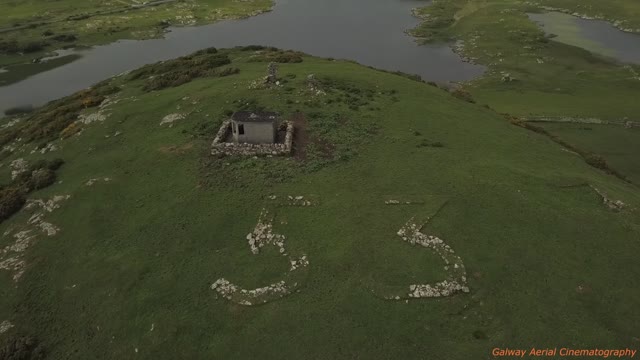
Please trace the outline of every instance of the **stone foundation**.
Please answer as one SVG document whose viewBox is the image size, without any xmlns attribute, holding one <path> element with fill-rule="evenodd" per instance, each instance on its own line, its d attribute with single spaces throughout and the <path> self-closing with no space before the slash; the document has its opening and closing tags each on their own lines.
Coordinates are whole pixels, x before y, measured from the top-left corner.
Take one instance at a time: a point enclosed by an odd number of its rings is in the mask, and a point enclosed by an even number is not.
<svg viewBox="0 0 640 360">
<path fill-rule="evenodd" d="M 212 155 L 247 156 L 256 156 L 260 155 L 265 156 L 267 155 L 276 156 L 290 155 L 292 148 L 294 127 L 292 122 L 288 121 L 284 122 L 286 125 L 286 133 L 284 143 L 264 144 L 234 143 L 225 141 L 231 132 L 231 120 L 224 121 L 214 139 L 211 152 Z"/>
</svg>

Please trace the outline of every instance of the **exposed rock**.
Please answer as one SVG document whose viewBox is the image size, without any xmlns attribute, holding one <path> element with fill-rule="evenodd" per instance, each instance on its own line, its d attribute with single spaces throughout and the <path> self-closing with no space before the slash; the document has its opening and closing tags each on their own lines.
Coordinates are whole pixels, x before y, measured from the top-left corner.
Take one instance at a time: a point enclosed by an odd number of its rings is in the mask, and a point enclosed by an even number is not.
<svg viewBox="0 0 640 360">
<path fill-rule="evenodd" d="M 103 182 L 110 182 L 112 179 L 108 177 L 103 177 L 105 178 L 95 178 L 89 179 L 86 183 L 85 181 L 85 186 L 91 186 L 98 182 L 102 181 Z"/>
<path fill-rule="evenodd" d="M 166 125 L 164 124 L 169 124 L 169 127 L 172 127 L 174 122 L 182 119 L 186 118 L 186 114 L 176 113 L 166 115 L 162 120 L 161 119 L 160 126 Z"/>
<path fill-rule="evenodd" d="M 10 322 L 7 320 L 5 320 L 0 323 L 0 334 L 2 334 L 8 331 L 15 326 Z"/>
<path fill-rule="evenodd" d="M 613 200 L 609 198 L 606 194 L 594 186 L 590 185 L 591 188 L 602 198 L 603 204 L 609 208 L 611 210 L 616 211 L 620 211 L 624 209 L 626 205 L 623 201 L 619 200 Z"/>
<path fill-rule="evenodd" d="M 12 180 L 15 180 L 19 175 L 28 171 L 29 167 L 29 163 L 25 160 L 23 158 L 19 158 L 14 160 L 10 163 L 11 172 L 11 176 Z"/>
</svg>

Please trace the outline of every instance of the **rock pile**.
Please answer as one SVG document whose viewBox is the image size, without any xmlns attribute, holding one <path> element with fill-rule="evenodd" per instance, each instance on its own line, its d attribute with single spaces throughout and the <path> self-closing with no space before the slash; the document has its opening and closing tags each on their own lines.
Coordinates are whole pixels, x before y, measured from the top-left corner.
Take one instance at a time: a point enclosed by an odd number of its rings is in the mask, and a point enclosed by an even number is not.
<svg viewBox="0 0 640 360">
<path fill-rule="evenodd" d="M 33 149 L 30 153 L 33 154 L 37 152 L 39 152 L 42 154 L 49 152 L 57 151 L 58 149 L 58 147 L 53 143 L 47 143 L 44 147 L 40 148 L 37 147 Z"/>
<path fill-rule="evenodd" d="M 413 205 L 424 204 L 424 201 L 418 200 L 405 200 L 391 199 L 387 199 L 389 200 L 385 200 L 385 204 L 388 205 Z"/>
<path fill-rule="evenodd" d="M 297 196 L 287 196 L 287 201 L 288 199 L 287 205 L 292 206 L 310 206 L 314 204 L 309 200 L 305 199 L 303 195 L 299 195 Z"/>
<path fill-rule="evenodd" d="M 169 127 L 172 127 L 174 122 L 186 118 L 186 114 L 177 113 L 174 113 L 164 116 L 160 123 L 160 127 L 166 124 L 169 124 Z"/>
<path fill-rule="evenodd" d="M 89 179 L 86 183 L 85 181 L 85 186 L 91 186 L 95 184 L 96 183 L 101 181 L 106 183 L 111 181 L 111 178 L 107 177 L 103 177 L 105 178 L 95 178 Z"/>
<path fill-rule="evenodd" d="M 326 92 L 321 88 L 320 83 L 317 79 L 316 79 L 314 74 L 309 74 L 307 77 L 307 86 L 312 95 L 318 96 L 322 95 L 326 95 Z"/>
<path fill-rule="evenodd" d="M 284 246 L 285 236 L 280 234 L 273 234 L 273 220 L 269 215 L 266 209 L 263 209 L 261 213 L 257 224 L 253 231 L 247 235 L 247 238 L 252 254 L 259 254 L 259 249 L 266 245 L 276 245 L 279 249 L 280 253 L 284 254 L 285 250 Z"/>
<path fill-rule="evenodd" d="M 11 176 L 12 180 L 14 180 L 21 174 L 27 172 L 29 168 L 29 164 L 27 161 L 22 158 L 20 158 L 13 160 L 10 164 L 11 172 Z"/>
<path fill-rule="evenodd" d="M 23 258 L 24 252 L 33 244 L 38 235 L 33 232 L 39 230 L 47 236 L 54 236 L 60 229 L 44 219 L 46 213 L 50 213 L 60 207 L 60 202 L 69 198 L 68 194 L 67 196 L 55 196 L 51 199 L 46 201 L 38 199 L 34 200 L 28 199 L 24 210 L 32 210 L 36 207 L 40 207 L 41 211 L 34 212 L 31 217 L 27 220 L 26 226 L 13 235 L 14 241 L 13 243 L 0 250 L 0 270 L 4 270 L 12 272 L 13 281 L 18 281 L 25 271 L 26 263 Z M 13 232 L 13 228 L 3 233 L 3 236 L 8 236 Z"/>
<path fill-rule="evenodd" d="M 278 64 L 274 62 L 270 62 L 268 65 L 267 70 L 267 75 L 264 80 L 265 84 L 275 84 L 278 82 L 277 77 L 278 68 Z"/>
<path fill-rule="evenodd" d="M 0 334 L 3 334 L 15 326 L 10 322 L 6 320 L 5 320 L 0 323 Z"/>
<path fill-rule="evenodd" d="M 623 201 L 619 200 L 613 200 L 608 197 L 605 193 L 601 191 L 593 185 L 589 185 L 602 199 L 604 205 L 608 207 L 611 210 L 616 211 L 620 211 L 624 209 L 626 205 Z"/>
<path fill-rule="evenodd" d="M 267 302 L 275 298 L 280 298 L 290 294 L 290 290 L 284 281 L 280 281 L 266 286 L 250 290 L 242 289 L 223 278 L 219 279 L 211 285 L 211 289 L 217 291 L 219 295 L 228 300 L 232 300 L 237 299 L 237 303 L 242 305 L 249 306 Z"/>
<path fill-rule="evenodd" d="M 307 259 L 306 255 L 303 255 L 300 259 L 296 260 L 291 260 L 290 262 L 291 264 L 290 271 L 294 271 L 296 270 L 300 267 L 305 267 L 309 265 L 309 261 Z"/>
</svg>

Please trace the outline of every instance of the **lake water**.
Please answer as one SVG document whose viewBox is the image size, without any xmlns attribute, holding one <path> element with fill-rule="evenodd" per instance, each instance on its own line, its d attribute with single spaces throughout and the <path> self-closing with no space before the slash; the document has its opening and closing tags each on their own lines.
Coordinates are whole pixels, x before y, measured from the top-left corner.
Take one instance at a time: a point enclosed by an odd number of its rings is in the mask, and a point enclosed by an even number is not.
<svg viewBox="0 0 640 360">
<path fill-rule="evenodd" d="M 446 45 L 419 45 L 404 31 L 417 25 L 420 21 L 411 15 L 411 8 L 429 5 L 426 1 L 404 0 L 278 0 L 272 12 L 246 19 L 224 21 L 209 25 L 193 27 L 173 28 L 164 38 L 139 41 L 126 40 L 81 51 L 81 58 L 68 64 L 32 76 L 19 82 L 0 88 L 0 114 L 8 108 L 27 104 L 40 105 L 87 87 L 99 81 L 145 64 L 182 56 L 203 48 L 212 47 L 221 48 L 255 44 L 297 50 L 316 56 L 355 60 L 360 63 L 388 70 L 396 70 L 419 75 L 424 79 L 439 82 L 449 82 L 469 80 L 482 74 L 484 70 L 482 66 L 466 63 Z"/>
<path fill-rule="evenodd" d="M 553 40 L 575 46 L 581 47 L 592 52 L 614 58 L 620 62 L 640 64 L 640 35 L 621 31 L 615 27 L 609 22 L 601 20 L 589 20 L 558 12 L 548 12 L 539 14 L 528 14 L 530 19 L 538 23 L 547 34 L 553 34 L 558 35 Z"/>
</svg>

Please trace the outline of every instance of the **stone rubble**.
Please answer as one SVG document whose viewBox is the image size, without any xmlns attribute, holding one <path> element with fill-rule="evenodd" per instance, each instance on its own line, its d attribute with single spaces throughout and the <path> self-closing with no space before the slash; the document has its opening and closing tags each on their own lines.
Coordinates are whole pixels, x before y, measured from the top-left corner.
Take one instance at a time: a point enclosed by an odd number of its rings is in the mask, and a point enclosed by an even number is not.
<svg viewBox="0 0 640 360">
<path fill-rule="evenodd" d="M 420 204 L 424 204 L 424 201 L 418 200 L 405 200 L 391 199 L 387 199 L 389 200 L 385 200 L 385 204 L 388 205 L 409 205 Z"/>
<path fill-rule="evenodd" d="M 274 62 L 270 62 L 268 65 L 267 70 L 267 75 L 263 81 L 267 84 L 275 84 L 278 82 L 277 78 L 278 68 L 278 64 Z"/>
<path fill-rule="evenodd" d="M 37 152 L 44 154 L 48 152 L 58 151 L 58 147 L 54 144 L 52 143 L 48 143 L 47 145 L 39 149 L 40 148 L 35 148 L 29 153 L 33 154 Z"/>
<path fill-rule="evenodd" d="M 259 249 L 266 245 L 276 245 L 280 250 L 280 254 L 285 252 L 284 246 L 285 236 L 280 234 L 273 234 L 273 219 L 269 217 L 267 210 L 263 209 L 259 217 L 258 222 L 252 233 L 248 233 L 247 238 L 252 254 L 259 254 Z"/>
<path fill-rule="evenodd" d="M 217 291 L 219 295 L 228 300 L 232 300 L 236 297 L 240 298 L 236 303 L 247 306 L 251 306 L 256 304 L 265 303 L 274 298 L 280 298 L 290 294 L 291 291 L 283 280 L 266 286 L 250 290 L 242 289 L 222 277 L 211 285 L 211 289 Z"/>
<path fill-rule="evenodd" d="M 4 124 L 0 126 L 0 130 L 3 130 L 14 126 L 23 120 L 20 118 L 15 118 Z"/>
<path fill-rule="evenodd" d="M 54 197 L 46 201 L 39 199 L 28 199 L 25 208 L 27 209 L 31 209 L 35 207 L 39 207 L 47 212 L 51 212 L 59 208 L 62 201 L 67 200 L 72 196 L 69 195 L 55 195 Z"/>
<path fill-rule="evenodd" d="M 612 200 L 603 192 L 594 186 L 590 185 L 589 185 L 602 199 L 604 205 L 608 207 L 611 210 L 615 211 L 619 211 L 623 210 L 626 206 L 626 205 L 623 201 L 619 200 Z"/>
<path fill-rule="evenodd" d="M 14 160 L 10 163 L 11 173 L 11 179 L 14 180 L 21 174 L 27 172 L 29 168 L 29 163 L 25 160 L 23 158 L 19 158 Z"/>
<path fill-rule="evenodd" d="M 314 74 L 309 74 L 307 77 L 307 85 L 310 92 L 315 96 L 319 96 L 326 95 L 326 92 L 321 88 L 320 83 L 317 79 L 316 79 Z"/>
<path fill-rule="evenodd" d="M 166 125 L 164 124 L 169 124 L 169 127 L 172 127 L 174 122 L 186 118 L 186 115 L 181 113 L 173 113 L 167 115 L 161 120 L 160 125 L 161 126 Z"/>
<path fill-rule="evenodd" d="M 15 326 L 10 322 L 7 320 L 3 320 L 5 321 L 0 322 L 0 334 L 2 334 L 8 331 Z"/>
<path fill-rule="evenodd" d="M 98 112 L 87 114 L 80 114 L 78 117 L 76 122 L 79 123 L 86 125 L 90 124 L 94 122 L 102 122 L 106 120 L 108 116 L 108 115 L 103 113 L 102 110 L 96 111 Z"/>
<path fill-rule="evenodd" d="M 296 260 L 290 260 L 291 268 L 290 266 L 290 271 L 294 271 L 298 269 L 300 267 L 305 267 L 309 265 L 309 261 L 307 259 L 306 255 L 303 255 L 300 259 Z"/>
<path fill-rule="evenodd" d="M 26 267 L 26 263 L 23 259 L 24 253 L 35 241 L 38 235 L 33 232 L 38 230 L 48 236 L 55 236 L 60 229 L 56 226 L 44 220 L 45 214 L 52 212 L 60 207 L 60 202 L 69 198 L 69 195 L 63 196 L 58 195 L 47 201 L 36 199 L 29 199 L 23 210 L 32 210 L 39 207 L 41 211 L 37 211 L 33 213 L 21 231 L 16 232 L 13 236 L 14 242 L 0 250 L 0 270 L 4 270 L 12 272 L 12 279 L 17 282 L 23 274 Z M 9 236 L 13 231 L 13 229 L 8 229 L 2 236 Z"/>
<path fill-rule="evenodd" d="M 85 181 L 85 186 L 91 186 L 98 182 L 102 181 L 106 183 L 106 182 L 110 182 L 112 179 L 108 177 L 103 177 L 105 178 L 95 178 L 89 179 L 86 183 Z"/>
<path fill-rule="evenodd" d="M 299 195 L 297 196 L 293 196 L 289 195 L 288 197 L 287 195 L 287 205 L 292 206 L 310 206 L 314 204 L 309 200 L 305 199 L 304 196 Z"/>
</svg>

